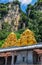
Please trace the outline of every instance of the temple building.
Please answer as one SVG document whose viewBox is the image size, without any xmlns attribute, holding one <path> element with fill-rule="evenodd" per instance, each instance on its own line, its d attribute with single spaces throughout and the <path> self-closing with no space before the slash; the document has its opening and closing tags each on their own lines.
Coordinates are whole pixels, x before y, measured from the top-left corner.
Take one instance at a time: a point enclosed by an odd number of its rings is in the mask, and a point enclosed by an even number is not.
<svg viewBox="0 0 42 65">
<path fill-rule="evenodd" d="M 26 65 L 29 64 L 29 65 L 33 64 L 32 65 L 38 64 L 42 65 L 42 42 L 31 46 L 18 47 L 14 47 L 2 48 L 0 50 L 0 65 L 24 65 L 22 64 Z"/>
</svg>

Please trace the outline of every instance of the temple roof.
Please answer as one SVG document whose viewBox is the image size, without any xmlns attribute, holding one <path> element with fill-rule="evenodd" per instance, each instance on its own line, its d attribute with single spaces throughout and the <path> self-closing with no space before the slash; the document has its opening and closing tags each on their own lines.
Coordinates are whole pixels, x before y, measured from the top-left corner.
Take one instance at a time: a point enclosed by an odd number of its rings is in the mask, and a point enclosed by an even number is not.
<svg viewBox="0 0 42 65">
<path fill-rule="evenodd" d="M 4 48 L 0 48 L 0 52 L 5 52 L 12 51 L 16 51 L 20 50 L 18 51 L 25 50 L 36 49 L 42 48 L 42 42 L 39 43 L 31 46 L 27 46 L 19 47 L 12 47 Z"/>
<path fill-rule="evenodd" d="M 42 55 L 42 49 L 34 49 L 35 52 L 40 55 L 41 53 Z"/>
</svg>

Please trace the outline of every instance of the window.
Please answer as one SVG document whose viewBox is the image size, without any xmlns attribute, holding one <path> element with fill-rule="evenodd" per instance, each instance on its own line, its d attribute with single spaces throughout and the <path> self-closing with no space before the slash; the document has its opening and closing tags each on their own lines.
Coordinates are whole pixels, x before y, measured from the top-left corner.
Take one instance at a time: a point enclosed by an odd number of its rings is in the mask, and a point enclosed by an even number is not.
<svg viewBox="0 0 42 65">
<path fill-rule="evenodd" d="M 23 57 L 23 62 L 25 62 L 25 57 Z"/>
</svg>

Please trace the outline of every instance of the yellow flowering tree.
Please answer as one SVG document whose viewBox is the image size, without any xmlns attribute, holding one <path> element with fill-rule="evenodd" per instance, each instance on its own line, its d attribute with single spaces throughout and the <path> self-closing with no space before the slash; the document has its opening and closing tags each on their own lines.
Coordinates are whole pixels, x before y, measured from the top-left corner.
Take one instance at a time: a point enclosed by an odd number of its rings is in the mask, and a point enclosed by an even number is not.
<svg viewBox="0 0 42 65">
<path fill-rule="evenodd" d="M 4 48 L 14 46 L 26 46 L 36 44 L 37 42 L 34 36 L 34 33 L 30 30 L 28 29 L 26 30 L 21 34 L 19 39 L 17 39 L 16 34 L 12 32 L 10 35 L 9 33 L 9 35 L 5 41 L 5 43 L 1 46 Z"/>
<path fill-rule="evenodd" d="M 5 39 L 5 43 L 1 46 L 3 47 L 6 47 L 15 46 L 15 44 L 17 40 L 15 33 L 11 32 L 13 33 L 10 33 L 6 40 Z"/>
</svg>

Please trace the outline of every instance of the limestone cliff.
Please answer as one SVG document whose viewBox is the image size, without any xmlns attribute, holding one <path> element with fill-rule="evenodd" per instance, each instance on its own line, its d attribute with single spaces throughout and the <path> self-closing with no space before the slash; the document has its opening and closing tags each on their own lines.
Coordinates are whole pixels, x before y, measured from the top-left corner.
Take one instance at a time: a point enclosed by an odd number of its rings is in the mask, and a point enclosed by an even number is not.
<svg viewBox="0 0 42 65">
<path fill-rule="evenodd" d="M 11 29 L 13 32 L 13 30 L 17 31 L 18 30 L 19 20 L 20 16 L 19 9 L 19 4 L 14 4 L 16 3 L 12 2 L 8 4 L 8 12 L 3 18 L 3 22 L 8 22 L 9 24 L 10 26 L 11 24 Z M 0 23 L 0 27 L 1 29 L 1 25 Z M 1 23 L 1 19 L 0 21 Z"/>
<path fill-rule="evenodd" d="M 19 9 L 19 5 L 18 4 L 14 5 L 13 3 L 10 3 L 8 7 L 9 9 L 8 13 L 6 17 L 4 17 L 4 21 L 10 23 L 8 24 L 12 25 L 12 30 L 16 30 L 17 31 L 18 30 L 19 20 L 20 16 Z"/>
</svg>

